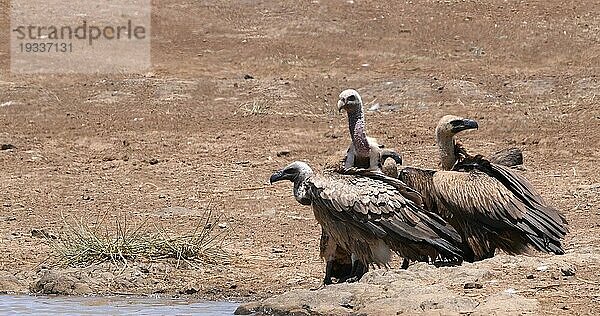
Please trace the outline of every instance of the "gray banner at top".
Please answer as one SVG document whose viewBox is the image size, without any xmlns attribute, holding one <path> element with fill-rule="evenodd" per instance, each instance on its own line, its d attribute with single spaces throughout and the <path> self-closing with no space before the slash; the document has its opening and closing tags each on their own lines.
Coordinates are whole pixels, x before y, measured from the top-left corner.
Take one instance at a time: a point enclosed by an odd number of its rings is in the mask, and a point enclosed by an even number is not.
<svg viewBox="0 0 600 316">
<path fill-rule="evenodd" d="M 98 0 L 77 0 L 73 1 L 55 0 L 11 0 L 11 71 L 15 73 L 137 73 L 146 71 L 151 67 L 150 54 L 150 38 L 151 0 L 120 1 Z"/>
</svg>

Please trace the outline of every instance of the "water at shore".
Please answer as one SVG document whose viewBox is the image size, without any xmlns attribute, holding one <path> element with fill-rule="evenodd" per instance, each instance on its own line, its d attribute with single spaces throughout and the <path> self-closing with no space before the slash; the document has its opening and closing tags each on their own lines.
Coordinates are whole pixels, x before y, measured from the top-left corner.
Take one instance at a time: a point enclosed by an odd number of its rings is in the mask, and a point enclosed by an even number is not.
<svg viewBox="0 0 600 316">
<path fill-rule="evenodd" d="M 105 297 L 78 297 L 54 296 L 0 295 L 0 315 L 128 315 L 132 314 L 141 315 L 225 315 L 232 315 L 239 304 L 230 302 L 205 301 L 176 298 L 159 298 L 115 296 Z"/>
</svg>

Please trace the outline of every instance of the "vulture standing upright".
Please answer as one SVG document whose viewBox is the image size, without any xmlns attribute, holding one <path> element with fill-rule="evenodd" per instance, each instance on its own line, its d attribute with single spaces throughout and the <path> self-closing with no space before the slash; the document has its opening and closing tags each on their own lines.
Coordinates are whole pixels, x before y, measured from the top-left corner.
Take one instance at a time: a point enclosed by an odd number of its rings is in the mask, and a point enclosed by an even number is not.
<svg viewBox="0 0 600 316">
<path fill-rule="evenodd" d="M 557 210 L 548 205 L 526 179 L 508 167 L 492 163 L 480 155 L 474 156 L 469 155 L 462 145 L 456 143 L 454 135 L 464 130 L 479 128 L 476 121 L 448 115 L 441 119 L 436 129 L 436 139 L 440 154 L 440 163 L 441 171 L 430 170 L 407 167 L 400 172 L 399 178 L 412 188 L 420 192 L 427 208 L 436 212 L 449 222 L 461 235 L 463 242 L 464 259 L 468 261 L 476 261 L 494 256 L 496 248 L 511 254 L 522 254 L 532 248 L 544 252 L 558 254 L 564 253 L 561 243 L 567 232 L 567 221 Z"/>
<path fill-rule="evenodd" d="M 395 163 L 402 164 L 401 156 L 394 150 L 384 148 L 384 146 L 377 143 L 377 140 L 366 135 L 366 127 L 362 99 L 356 90 L 350 89 L 340 92 L 338 103 L 338 111 L 346 110 L 348 117 L 348 123 L 350 135 L 352 141 L 348 149 L 343 163 L 345 168 L 362 168 L 372 170 L 381 170 L 383 165 L 387 158 L 392 158 Z"/>
<path fill-rule="evenodd" d="M 358 92 L 352 89 L 348 89 L 340 92 L 338 103 L 338 111 L 347 111 L 349 131 L 352 141 L 341 164 L 333 166 L 333 170 L 341 170 L 355 167 L 371 170 L 383 170 L 386 175 L 397 178 L 397 166 L 402 164 L 401 156 L 395 151 L 378 144 L 376 140 L 366 135 L 365 117 L 361 98 Z M 352 255 L 332 241 L 323 228 L 320 243 L 320 255 L 326 262 L 326 270 L 324 284 L 332 284 L 332 277 L 336 278 L 338 282 L 342 282 L 359 278 L 368 271 L 368 266 L 362 265 L 360 261 L 352 260 Z"/>
<path fill-rule="evenodd" d="M 334 171 L 327 171 L 321 175 L 315 174 L 307 164 L 297 161 L 274 173 L 270 179 L 271 183 L 286 179 L 293 182 L 293 192 L 297 201 L 304 205 L 312 205 L 315 217 L 332 242 L 354 256 L 364 266 L 374 265 L 387 267 L 392 251 L 405 258 L 416 260 L 425 257 L 461 261 L 463 256 L 460 249 L 461 239 L 457 232 L 439 216 L 423 211 L 420 195 L 397 179 L 388 177 L 379 172 L 356 168 Z M 354 275 L 353 279 L 361 276 Z"/>
</svg>

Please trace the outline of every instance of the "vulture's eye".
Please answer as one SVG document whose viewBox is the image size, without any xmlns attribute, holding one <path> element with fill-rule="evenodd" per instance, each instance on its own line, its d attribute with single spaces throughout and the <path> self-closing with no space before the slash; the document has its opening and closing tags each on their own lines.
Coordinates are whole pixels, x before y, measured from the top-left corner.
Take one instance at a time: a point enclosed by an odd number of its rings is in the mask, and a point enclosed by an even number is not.
<svg viewBox="0 0 600 316">
<path fill-rule="evenodd" d="M 356 101 L 356 96 L 352 95 L 351 95 L 347 97 L 347 101 Z"/>
</svg>

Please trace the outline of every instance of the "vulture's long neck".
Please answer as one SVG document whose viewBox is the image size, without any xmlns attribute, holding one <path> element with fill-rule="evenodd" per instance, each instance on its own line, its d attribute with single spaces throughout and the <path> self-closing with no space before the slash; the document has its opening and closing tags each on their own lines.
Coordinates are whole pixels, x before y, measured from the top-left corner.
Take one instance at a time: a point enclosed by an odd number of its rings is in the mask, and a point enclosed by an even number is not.
<svg viewBox="0 0 600 316">
<path fill-rule="evenodd" d="M 362 109 L 348 113 L 349 123 L 349 130 L 351 135 L 352 141 L 355 147 L 358 154 L 365 157 L 369 155 L 369 151 L 370 149 L 366 134 L 365 121 L 364 113 Z"/>
<path fill-rule="evenodd" d="M 311 200 L 308 194 L 307 182 L 308 178 L 311 175 L 299 175 L 297 179 L 295 181 L 294 179 L 294 184 L 293 191 L 295 199 L 301 204 L 306 205 L 311 205 Z"/>
<path fill-rule="evenodd" d="M 447 136 L 437 135 L 437 143 L 440 154 L 440 168 L 443 170 L 451 170 L 456 162 L 457 158 L 455 154 L 455 141 L 453 135 Z"/>
</svg>

